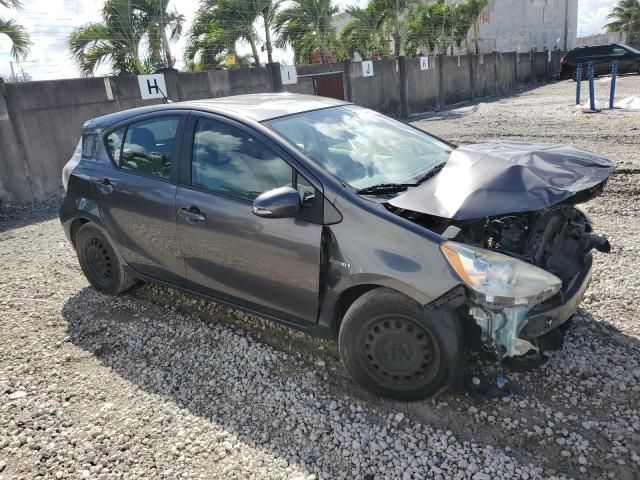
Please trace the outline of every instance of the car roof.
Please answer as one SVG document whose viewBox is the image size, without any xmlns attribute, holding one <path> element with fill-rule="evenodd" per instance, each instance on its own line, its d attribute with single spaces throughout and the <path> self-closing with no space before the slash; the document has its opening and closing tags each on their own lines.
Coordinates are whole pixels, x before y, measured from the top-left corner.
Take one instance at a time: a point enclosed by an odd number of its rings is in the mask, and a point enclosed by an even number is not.
<svg viewBox="0 0 640 480">
<path fill-rule="evenodd" d="M 326 108 L 349 104 L 349 102 L 325 97 L 284 92 L 285 93 L 268 93 L 250 94 L 188 101 L 153 105 L 131 109 L 95 118 L 85 124 L 85 128 L 92 129 L 103 129 L 132 117 L 158 111 L 165 111 L 191 109 L 231 116 L 236 119 L 242 119 L 260 122 L 280 117 Z"/>
</svg>

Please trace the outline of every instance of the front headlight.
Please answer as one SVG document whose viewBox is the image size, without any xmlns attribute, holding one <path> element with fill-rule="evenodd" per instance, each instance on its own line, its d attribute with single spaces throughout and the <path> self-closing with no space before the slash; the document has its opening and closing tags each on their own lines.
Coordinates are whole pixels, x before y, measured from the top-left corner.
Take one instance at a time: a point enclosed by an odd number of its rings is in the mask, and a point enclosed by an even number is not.
<svg viewBox="0 0 640 480">
<path fill-rule="evenodd" d="M 478 294 L 481 300 L 489 304 L 495 304 L 509 307 L 521 305 L 533 305 L 551 297 L 560 290 L 562 283 L 559 278 L 539 268 L 522 261 L 492 251 L 455 242 L 447 241 L 441 247 L 443 253 L 448 262 L 468 287 Z"/>
</svg>

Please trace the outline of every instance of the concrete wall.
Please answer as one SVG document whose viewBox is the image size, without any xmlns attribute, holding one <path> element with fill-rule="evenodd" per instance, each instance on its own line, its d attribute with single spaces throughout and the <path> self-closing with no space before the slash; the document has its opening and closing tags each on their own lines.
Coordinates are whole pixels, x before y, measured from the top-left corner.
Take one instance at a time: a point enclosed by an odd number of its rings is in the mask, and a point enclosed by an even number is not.
<svg viewBox="0 0 640 480">
<path fill-rule="evenodd" d="M 547 74 L 547 69 L 546 65 L 548 62 L 548 52 L 535 52 L 532 54 L 533 58 L 533 64 L 532 81 L 537 84 L 545 83 Z"/>
<path fill-rule="evenodd" d="M 362 77 L 362 68 L 360 63 L 354 63 L 351 72 L 351 80 L 353 92 L 353 102 L 364 107 L 371 108 L 381 112 L 392 116 L 399 117 L 401 109 L 400 88 L 399 77 L 396 67 L 396 60 L 383 60 L 374 62 L 374 76 L 370 77 Z"/>
<path fill-rule="evenodd" d="M 499 53 L 497 57 L 498 87 L 499 93 L 502 94 L 512 91 L 517 88 L 518 85 L 516 72 L 516 63 L 518 55 L 515 53 Z"/>
<path fill-rule="evenodd" d="M 472 80 L 474 98 L 492 96 L 498 93 L 496 62 L 497 54 L 482 54 L 469 57 L 472 63 Z"/>
<path fill-rule="evenodd" d="M 408 106 L 409 112 L 424 112 L 440 109 L 439 96 L 440 87 L 439 82 L 438 57 L 430 56 L 428 66 L 430 67 L 426 70 L 420 70 L 420 58 L 407 59 L 406 63 L 407 69 L 407 78 Z"/>
<path fill-rule="evenodd" d="M 524 85 L 531 82 L 532 76 L 531 77 L 532 69 L 532 55 L 530 51 L 529 53 L 523 54 L 516 53 L 516 81 L 518 85 Z"/>
<path fill-rule="evenodd" d="M 444 102 L 444 105 L 450 105 L 466 101 L 470 101 L 472 98 L 470 67 L 468 56 L 460 56 L 447 56 L 441 57 L 441 65 L 443 69 L 442 76 L 445 80 L 442 85 Z"/>
<path fill-rule="evenodd" d="M 349 62 L 321 65 L 297 65 L 299 80 L 296 85 L 281 86 L 278 65 L 253 69 L 191 73 L 165 72 L 168 97 L 174 101 L 283 90 L 314 95 L 313 75 L 343 71 L 344 97 L 357 104 L 396 117 L 443 109 L 450 105 L 496 94 L 507 94 L 523 86 L 548 81 L 559 66 L 560 52 L 554 52 L 550 64 L 545 52 L 520 54 L 518 63 L 515 54 L 487 54 L 480 56 L 448 56 L 430 57 L 428 70 L 420 70 L 419 59 L 375 61 L 373 77 L 362 77 L 362 64 Z M 117 111 L 160 102 L 164 100 L 141 100 L 136 76 L 80 79 L 4 84 L 0 79 L 0 202 L 23 203 L 42 199 L 61 191 L 61 169 L 71 156 L 80 134 L 83 123 L 89 119 Z"/>
</svg>

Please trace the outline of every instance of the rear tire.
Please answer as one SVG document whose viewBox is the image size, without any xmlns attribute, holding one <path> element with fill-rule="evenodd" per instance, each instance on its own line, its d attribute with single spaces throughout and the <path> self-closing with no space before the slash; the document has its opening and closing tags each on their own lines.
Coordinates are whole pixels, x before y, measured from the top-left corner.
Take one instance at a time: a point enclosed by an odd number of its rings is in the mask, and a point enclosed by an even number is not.
<svg viewBox="0 0 640 480">
<path fill-rule="evenodd" d="M 438 327 L 439 315 L 446 315 L 446 312 L 428 312 L 420 305 L 411 299 L 391 289 L 379 288 L 367 292 L 353 303 L 344 316 L 340 329 L 338 342 L 341 358 L 352 377 L 366 389 L 372 392 L 400 400 L 418 400 L 437 394 L 446 384 L 448 377 L 448 353 Z"/>
<path fill-rule="evenodd" d="M 126 291 L 134 285 L 135 281 L 127 272 L 117 256 L 110 242 L 102 232 L 91 223 L 87 223 L 78 230 L 75 243 L 78 259 L 82 270 L 86 278 L 96 290 L 109 295 L 116 295 Z"/>
</svg>

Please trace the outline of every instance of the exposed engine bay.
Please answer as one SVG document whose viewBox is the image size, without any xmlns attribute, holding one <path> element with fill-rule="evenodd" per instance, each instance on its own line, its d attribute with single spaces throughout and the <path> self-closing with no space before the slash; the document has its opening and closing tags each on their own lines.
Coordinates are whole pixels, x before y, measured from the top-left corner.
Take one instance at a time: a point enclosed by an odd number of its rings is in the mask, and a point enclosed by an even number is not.
<svg viewBox="0 0 640 480">
<path fill-rule="evenodd" d="M 578 281 L 586 267 L 590 267 L 592 249 L 607 253 L 611 250 L 607 238 L 593 233 L 591 223 L 584 212 L 570 204 L 562 204 L 542 210 L 470 220 L 458 220 L 446 219 L 412 211 L 394 209 L 395 213 L 425 227 L 447 239 L 507 255 L 536 266 L 558 277 L 562 282 L 562 289 L 555 296 L 562 296 L 573 282 Z M 541 349 L 535 338 L 528 338 L 521 334 L 535 305 L 493 306 L 472 295 L 469 313 L 481 329 L 483 347 L 497 354 L 498 358 L 520 356 L 530 353 L 538 353 Z"/>
<path fill-rule="evenodd" d="M 458 221 L 440 218 L 418 213 L 403 211 L 401 215 L 449 239 L 495 251 L 517 258 L 539 267 L 559 277 L 565 285 L 584 265 L 586 255 L 595 248 L 602 252 L 608 252 L 610 248 L 608 241 L 602 236 L 592 233 L 591 224 L 584 213 L 571 205 L 560 205 L 541 211 L 498 216 L 474 220 Z"/>
<path fill-rule="evenodd" d="M 565 145 L 533 144 L 499 142 L 468 145 L 456 148 L 439 172 L 417 187 L 386 200 L 385 205 L 391 211 L 440 235 L 446 239 L 441 249 L 449 264 L 465 285 L 466 296 L 464 318 L 470 317 L 474 330 L 481 329 L 481 345 L 501 358 L 540 354 L 545 348 L 546 339 L 574 314 L 590 281 L 593 248 L 605 253 L 611 250 L 608 241 L 592 231 L 592 225 L 585 213 L 575 206 L 601 194 L 614 167 L 611 161 L 596 154 Z"/>
</svg>

